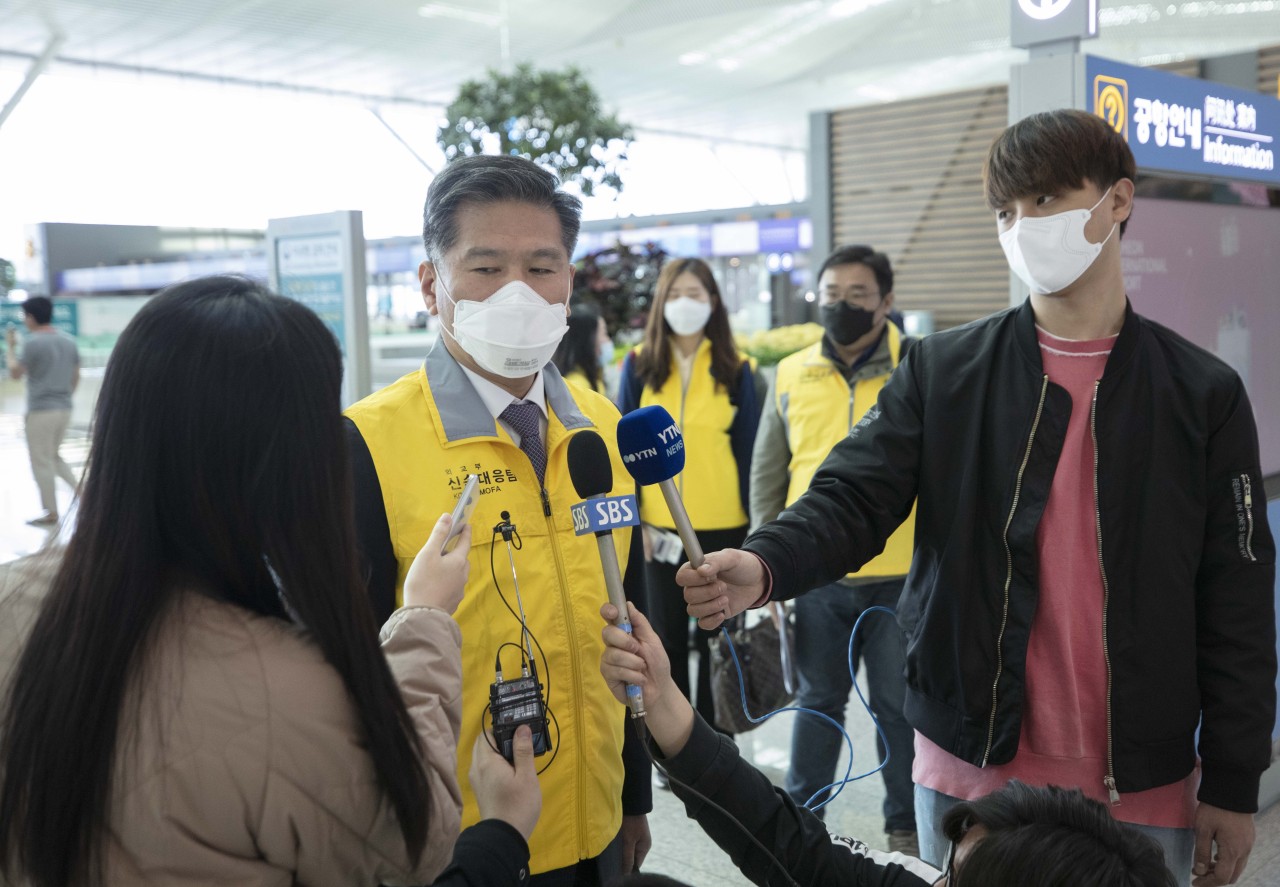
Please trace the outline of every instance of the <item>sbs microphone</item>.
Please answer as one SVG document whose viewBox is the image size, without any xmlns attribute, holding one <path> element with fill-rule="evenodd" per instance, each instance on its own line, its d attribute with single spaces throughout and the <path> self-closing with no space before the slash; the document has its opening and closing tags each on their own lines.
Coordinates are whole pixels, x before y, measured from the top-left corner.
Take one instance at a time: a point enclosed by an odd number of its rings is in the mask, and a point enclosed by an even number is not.
<svg viewBox="0 0 1280 887">
<path fill-rule="evenodd" d="M 624 466 L 641 486 L 658 485 L 662 493 L 690 562 L 695 569 L 706 561 L 673 478 L 684 469 L 685 452 L 682 434 L 669 412 L 660 405 L 651 405 L 631 412 L 621 418 L 617 427 L 618 444 Z"/>
<path fill-rule="evenodd" d="M 585 429 L 572 436 L 568 445 L 567 460 L 570 477 L 577 494 L 586 501 L 575 507 L 575 528 L 585 522 L 577 515 L 591 511 L 592 500 L 614 501 L 605 499 L 613 487 L 612 467 L 607 445 L 597 432 Z M 614 624 L 628 634 L 632 633 L 618 560 L 611 527 L 606 523 L 584 528 L 580 533 L 594 530 L 609 600 L 619 612 Z M 645 712 L 642 691 L 639 686 L 628 684 L 625 690 L 633 717 L 644 718 Z M 626 525 L 630 522 L 615 521 L 613 525 Z"/>
</svg>

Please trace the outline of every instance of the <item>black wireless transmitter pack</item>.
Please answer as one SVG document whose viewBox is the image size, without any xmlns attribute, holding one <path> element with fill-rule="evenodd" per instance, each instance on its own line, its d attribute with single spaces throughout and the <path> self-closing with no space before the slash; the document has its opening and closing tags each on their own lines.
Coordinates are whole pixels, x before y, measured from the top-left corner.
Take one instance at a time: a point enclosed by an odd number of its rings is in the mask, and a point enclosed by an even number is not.
<svg viewBox="0 0 1280 887">
<path fill-rule="evenodd" d="M 513 746 L 515 730 L 521 725 L 528 725 L 531 729 L 535 757 L 548 752 L 548 723 L 542 695 L 543 689 L 535 674 L 524 668 L 520 677 L 505 681 L 500 676 L 490 687 L 490 707 L 492 730 L 496 747 L 509 762 L 513 760 Z"/>
</svg>

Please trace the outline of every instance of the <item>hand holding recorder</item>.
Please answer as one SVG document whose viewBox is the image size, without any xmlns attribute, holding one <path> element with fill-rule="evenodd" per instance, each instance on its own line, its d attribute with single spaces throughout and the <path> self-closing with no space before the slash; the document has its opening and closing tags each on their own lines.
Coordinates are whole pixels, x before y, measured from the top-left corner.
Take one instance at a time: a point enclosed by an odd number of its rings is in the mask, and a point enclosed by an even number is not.
<svg viewBox="0 0 1280 887">
<path fill-rule="evenodd" d="M 510 763 L 492 747 L 493 738 L 482 734 L 476 738 L 469 775 L 482 819 L 498 819 L 512 826 L 528 841 L 539 818 L 542 805 L 542 798 L 537 772 L 532 734 L 528 725 L 521 725 L 515 731 L 512 745 L 513 759 Z"/>
</svg>

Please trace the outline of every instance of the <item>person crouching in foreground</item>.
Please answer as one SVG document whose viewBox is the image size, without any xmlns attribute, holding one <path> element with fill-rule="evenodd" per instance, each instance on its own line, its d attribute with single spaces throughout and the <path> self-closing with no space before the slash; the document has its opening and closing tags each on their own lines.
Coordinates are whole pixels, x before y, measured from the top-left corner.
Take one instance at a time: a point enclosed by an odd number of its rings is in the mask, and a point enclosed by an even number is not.
<svg viewBox="0 0 1280 887">
<path fill-rule="evenodd" d="M 952 846 L 943 872 L 911 856 L 873 850 L 860 841 L 830 835 L 819 818 L 769 782 L 765 775 L 741 758 L 732 740 L 718 734 L 701 718 L 675 686 L 663 646 L 644 615 L 628 603 L 633 632 L 630 636 L 611 624 L 604 628 L 605 649 L 600 669 L 615 697 L 625 701 L 627 683 L 639 685 L 643 692 L 651 753 L 670 776 L 670 786 L 692 817 L 753 883 L 764 885 L 882 885 L 886 887 L 1025 887 L 1173 887 L 1175 882 L 1155 841 L 1112 819 L 1103 806 L 1074 789 L 1032 787 L 1015 781 L 983 798 L 958 804 L 944 818 L 943 829 Z M 617 618 L 617 608 L 605 603 L 600 613 L 608 623 Z M 730 822 L 707 801 L 722 807 L 738 821 Z"/>
</svg>

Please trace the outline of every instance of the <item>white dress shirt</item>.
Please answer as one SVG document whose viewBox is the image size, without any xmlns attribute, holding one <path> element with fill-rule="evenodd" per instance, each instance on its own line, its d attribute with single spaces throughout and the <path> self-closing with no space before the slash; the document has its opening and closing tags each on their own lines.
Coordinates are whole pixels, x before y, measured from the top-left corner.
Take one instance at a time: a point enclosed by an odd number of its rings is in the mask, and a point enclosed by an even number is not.
<svg viewBox="0 0 1280 887">
<path fill-rule="evenodd" d="M 539 428 L 545 448 L 548 422 L 543 375 L 541 369 L 537 374 L 530 389 L 523 398 L 517 398 L 506 390 L 467 367 L 459 364 L 495 420 L 512 438 L 517 447 L 521 441 L 520 435 L 506 422 L 499 417 L 510 404 L 535 403 L 540 409 Z"/>
</svg>

